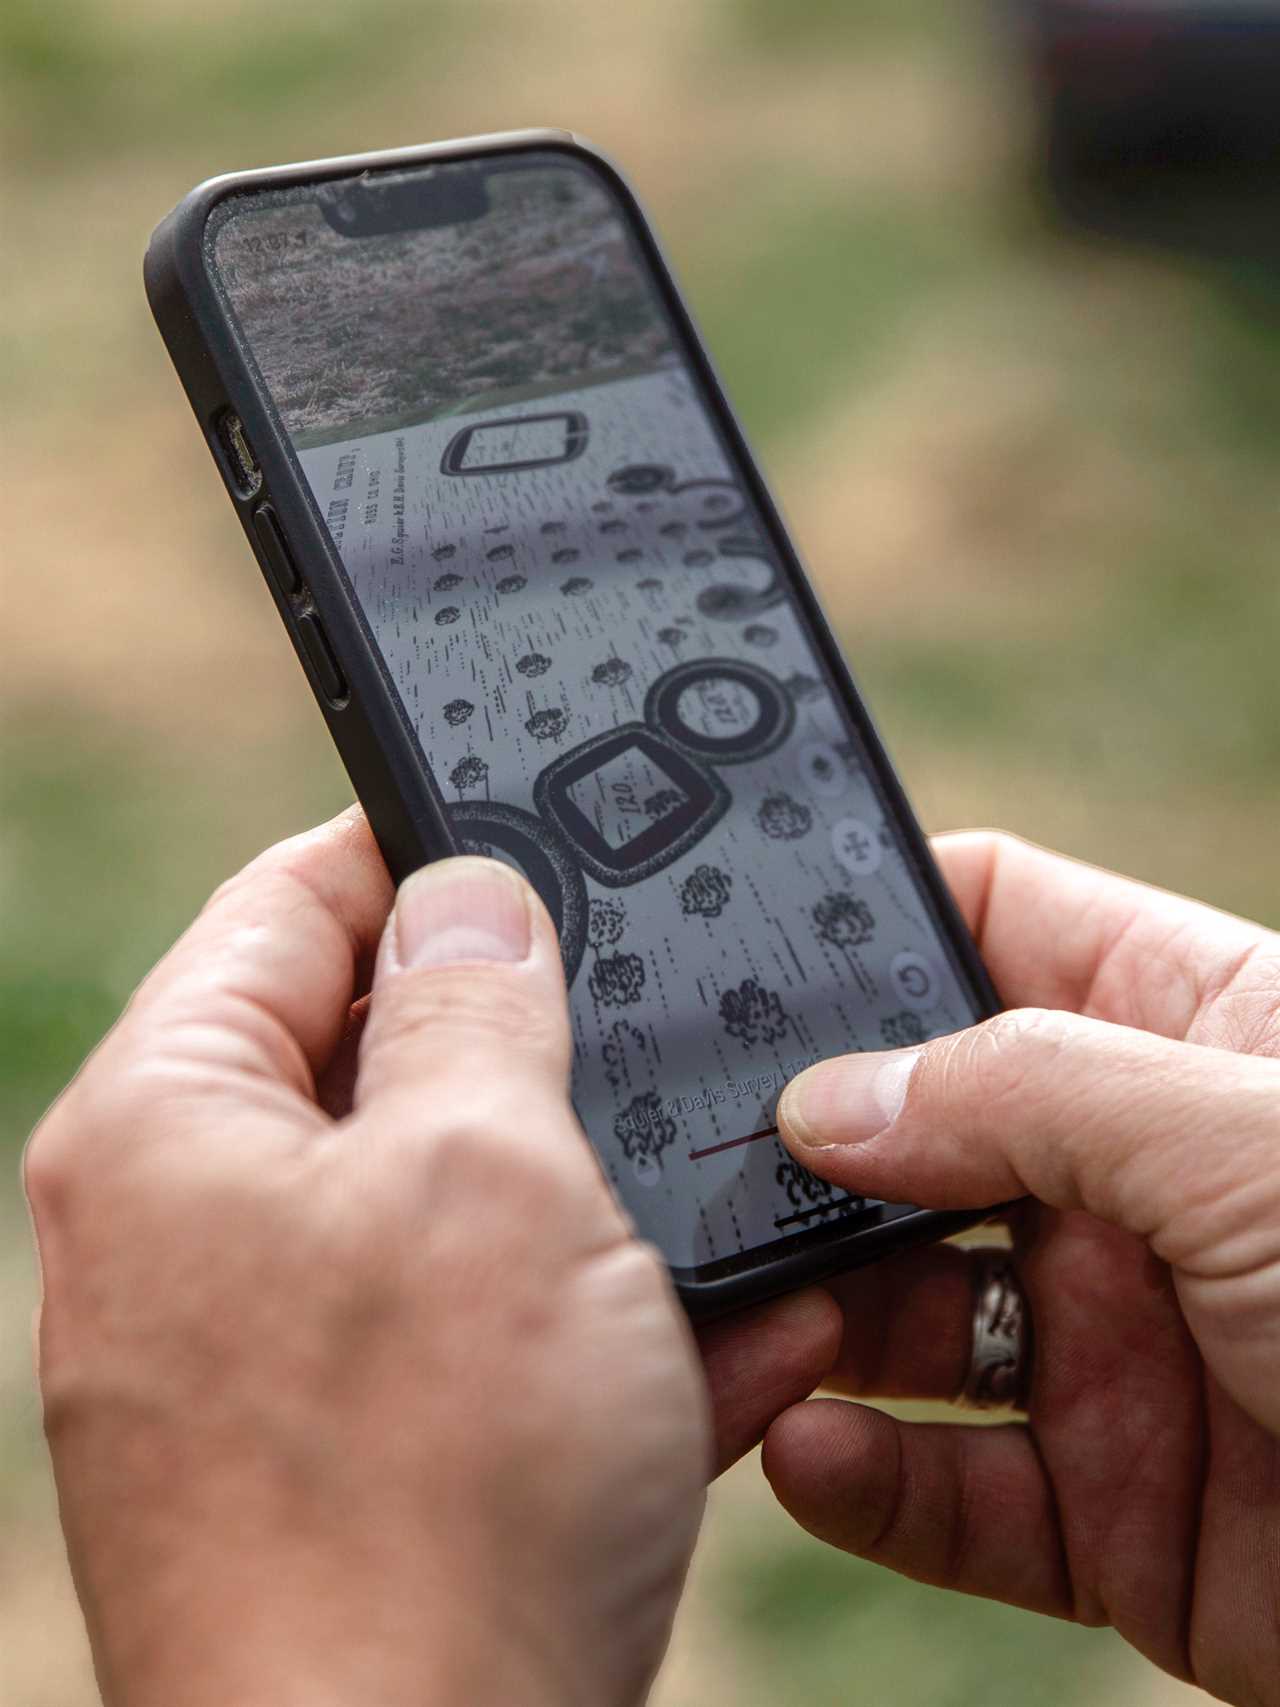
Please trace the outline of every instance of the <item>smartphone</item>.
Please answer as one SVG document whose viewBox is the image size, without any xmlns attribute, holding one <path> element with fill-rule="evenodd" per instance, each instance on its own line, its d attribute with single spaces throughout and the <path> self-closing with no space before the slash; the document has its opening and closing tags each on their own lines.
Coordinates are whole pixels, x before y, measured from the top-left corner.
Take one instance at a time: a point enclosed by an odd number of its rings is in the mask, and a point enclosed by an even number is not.
<svg viewBox="0 0 1280 1707">
<path fill-rule="evenodd" d="M 640 1233 L 662 1249 L 689 1313 L 705 1317 L 953 1231 L 977 1218 L 867 1201 L 821 1183 L 779 1145 L 774 1110 L 784 1083 L 814 1060 L 850 1050 L 905 1045 L 972 1024 L 998 1005 L 634 195 L 610 163 L 567 132 L 529 132 L 221 177 L 196 188 L 156 230 L 145 264 L 147 292 L 166 343 L 394 878 L 459 849 L 489 853 L 519 868 L 539 890 L 559 930 L 572 1014 L 574 1104 L 606 1174 Z"/>
</svg>

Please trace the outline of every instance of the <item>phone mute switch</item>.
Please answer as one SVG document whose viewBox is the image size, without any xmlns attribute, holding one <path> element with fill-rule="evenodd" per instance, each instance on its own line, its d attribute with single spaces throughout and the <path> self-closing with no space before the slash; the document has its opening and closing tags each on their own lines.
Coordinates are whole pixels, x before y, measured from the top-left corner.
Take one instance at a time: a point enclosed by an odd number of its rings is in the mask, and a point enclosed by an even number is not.
<svg viewBox="0 0 1280 1707">
<path fill-rule="evenodd" d="M 302 649 L 310 664 L 317 688 L 332 705 L 344 705 L 349 697 L 349 689 L 319 619 L 313 612 L 307 611 L 297 616 L 296 627 Z"/>
</svg>

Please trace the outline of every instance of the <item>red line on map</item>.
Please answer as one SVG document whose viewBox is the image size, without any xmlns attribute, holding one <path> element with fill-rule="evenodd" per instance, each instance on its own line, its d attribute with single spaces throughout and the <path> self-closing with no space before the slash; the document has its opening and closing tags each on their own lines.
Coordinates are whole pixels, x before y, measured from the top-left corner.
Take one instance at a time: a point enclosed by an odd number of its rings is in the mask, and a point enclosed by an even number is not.
<svg viewBox="0 0 1280 1707">
<path fill-rule="evenodd" d="M 696 1161 L 733 1148 L 743 1146 L 778 1134 L 778 1129 L 775 1125 L 766 1129 L 705 1148 L 688 1152 L 689 1161 Z"/>
</svg>

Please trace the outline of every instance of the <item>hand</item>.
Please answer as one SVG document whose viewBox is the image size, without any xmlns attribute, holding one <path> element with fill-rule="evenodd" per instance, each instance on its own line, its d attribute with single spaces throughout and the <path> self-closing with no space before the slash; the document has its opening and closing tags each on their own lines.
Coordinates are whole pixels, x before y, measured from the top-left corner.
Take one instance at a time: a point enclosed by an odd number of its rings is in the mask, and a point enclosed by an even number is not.
<svg viewBox="0 0 1280 1707">
<path fill-rule="evenodd" d="M 558 949 L 546 912 L 515 874 L 489 861 L 447 861 L 408 880 L 383 935 L 393 892 L 362 817 L 352 814 L 266 854 L 218 893 L 44 1122 L 27 1152 L 26 1177 L 43 1269 L 39 1370 L 64 1527 L 108 1707 L 469 1702 L 602 1706 L 640 1701 L 661 1654 L 695 1534 L 712 1450 L 706 1393 L 690 1337 L 657 1256 L 631 1237 L 567 1105 L 569 1041 Z M 772 1415 L 810 1389 L 834 1354 L 838 1320 L 830 1298 L 812 1293 L 708 1334 L 724 1459 L 752 1442 Z M 761 1358 L 776 1366 L 754 1390 L 748 1376 Z"/>
<path fill-rule="evenodd" d="M 998 987 L 1015 1010 L 986 1024 L 896 1055 L 856 1055 L 811 1068 L 785 1091 L 779 1115 L 791 1151 L 820 1176 L 856 1193 L 936 1207 L 978 1207 L 1028 1195 L 1011 1217 L 1016 1263 L 1032 1306 L 1036 1349 L 1028 1424 L 995 1428 L 901 1423 L 870 1408 L 826 1401 L 789 1409 L 765 1436 L 765 1468 L 782 1503 L 818 1537 L 925 1581 L 1116 1629 L 1162 1668 L 1243 1706 L 1280 1702 L 1280 936 L 1253 925 L 996 835 L 943 837 L 936 850 Z M 966 1254 L 940 1247 L 839 1285 L 849 1324 L 833 1381 L 849 1393 L 947 1399 L 959 1390 L 969 1355 L 972 1303 Z"/>
</svg>

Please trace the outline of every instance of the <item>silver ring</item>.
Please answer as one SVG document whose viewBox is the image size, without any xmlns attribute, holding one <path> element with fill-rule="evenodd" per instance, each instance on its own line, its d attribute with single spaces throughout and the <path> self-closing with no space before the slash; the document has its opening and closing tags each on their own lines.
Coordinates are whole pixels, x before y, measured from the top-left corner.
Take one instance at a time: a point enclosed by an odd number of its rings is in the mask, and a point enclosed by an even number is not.
<svg viewBox="0 0 1280 1707">
<path fill-rule="evenodd" d="M 974 1253 L 974 1304 L 971 1357 L 967 1375 L 954 1403 L 965 1409 L 984 1410 L 1023 1407 L 1029 1383 L 1031 1356 L 1031 1323 L 1029 1306 L 1010 1257 L 1003 1251 L 978 1251 Z"/>
</svg>

